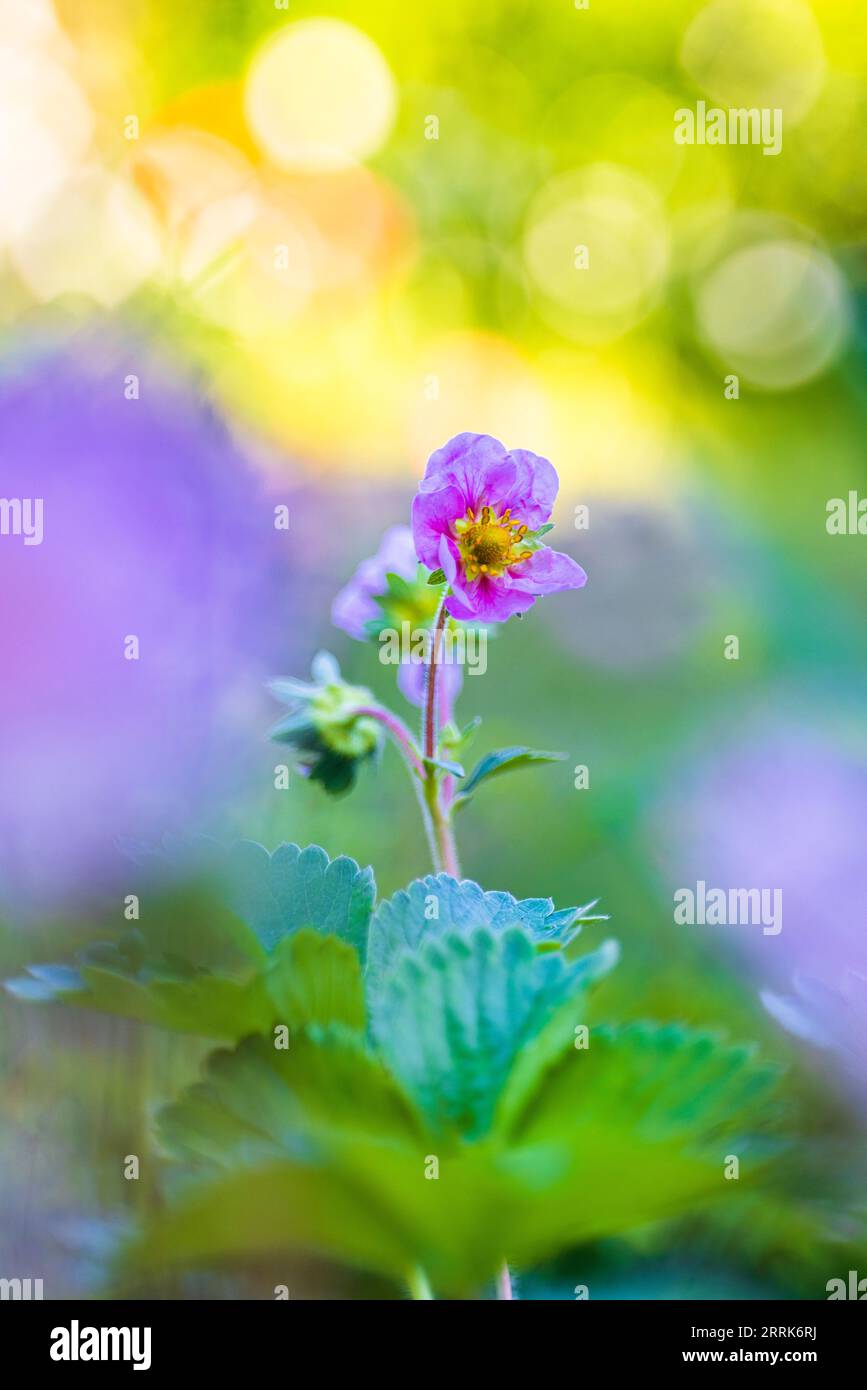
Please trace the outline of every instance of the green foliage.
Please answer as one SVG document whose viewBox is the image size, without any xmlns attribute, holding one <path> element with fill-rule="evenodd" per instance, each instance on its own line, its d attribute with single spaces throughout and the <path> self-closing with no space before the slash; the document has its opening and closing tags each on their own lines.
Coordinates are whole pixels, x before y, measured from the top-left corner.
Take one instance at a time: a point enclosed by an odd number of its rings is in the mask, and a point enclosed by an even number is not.
<svg viewBox="0 0 867 1390">
<path fill-rule="evenodd" d="M 422 756 L 421 761 L 425 768 L 432 769 L 450 776 L 461 778 L 465 776 L 464 768 L 458 763 L 445 759 L 432 757 Z"/>
<path fill-rule="evenodd" d="M 353 947 L 331 935 L 323 935 L 309 928 L 303 928 L 279 942 L 266 972 L 267 988 L 279 1020 L 293 1029 L 334 1023 L 358 1030 L 364 1030 L 366 1018 L 363 979 L 359 957 Z"/>
<path fill-rule="evenodd" d="M 331 861 L 322 849 L 284 844 L 272 855 L 253 842 L 241 842 L 228 852 L 220 851 L 219 868 L 234 906 L 244 921 L 227 926 L 224 950 L 211 949 L 215 959 L 231 959 L 235 969 L 199 967 L 178 953 L 166 953 L 159 923 L 125 933 L 118 943 L 98 943 L 83 952 L 75 966 L 39 965 L 29 967 L 27 976 L 6 982 L 6 989 L 15 996 L 38 1002 L 58 1000 L 209 1038 L 233 1041 L 281 1022 L 294 1029 L 316 1022 L 334 1021 L 364 1027 L 362 968 L 375 892 L 373 873 L 345 857 Z M 216 870 L 218 846 L 202 846 L 199 857 L 207 853 Z"/>
<path fill-rule="evenodd" d="M 447 751 L 452 758 L 462 756 L 472 743 L 482 722 L 480 717 L 476 716 L 459 729 L 453 724 L 446 726 L 441 735 L 441 747 Z"/>
<path fill-rule="evenodd" d="M 516 925 L 524 928 L 537 943 L 565 946 L 579 933 L 582 923 L 601 919 L 589 916 L 595 903 L 556 911 L 550 898 L 517 900 L 506 892 L 485 892 L 473 881 L 458 881 L 443 873 L 417 880 L 378 906 L 370 927 L 367 973 L 368 994 L 375 995 L 383 979 L 394 967 L 405 952 L 415 950 L 422 942 L 437 939 L 454 928 L 466 933 L 471 927 L 488 927 L 498 933 Z"/>
<path fill-rule="evenodd" d="M 554 523 L 549 522 L 532 531 L 528 531 L 523 538 L 522 543 L 532 545 L 536 542 L 538 542 L 554 528 Z"/>
<path fill-rule="evenodd" d="M 569 998 L 577 1005 L 581 987 L 606 967 L 605 952 L 568 963 L 561 953 L 539 953 L 530 935 L 516 926 L 496 934 L 477 926 L 467 934 L 452 931 L 438 940 L 424 941 L 416 952 L 405 954 L 378 994 L 373 1021 L 375 1037 L 383 1055 L 437 1133 L 454 1128 L 472 1138 L 488 1129 L 499 1093 L 519 1052 Z"/>
<path fill-rule="evenodd" d="M 231 1170 L 238 1161 L 247 1161 L 251 1153 L 268 1159 L 321 1156 L 341 1135 L 371 1137 L 386 1143 L 420 1144 L 423 1129 L 408 1100 L 383 1065 L 364 1044 L 360 1034 L 337 1024 L 313 1025 L 284 1051 L 262 1038 L 248 1038 L 232 1052 L 218 1051 L 208 1059 L 204 1083 L 191 1088 L 179 1102 L 162 1110 L 158 1132 L 165 1147 L 178 1157 L 199 1159 L 214 1166 Z"/>
<path fill-rule="evenodd" d="M 254 1030 L 269 1027 L 273 1010 L 261 977 L 256 976 L 244 981 L 211 974 L 150 978 L 96 965 L 82 964 L 77 970 L 56 974 L 53 967 L 30 967 L 30 978 L 8 982 L 7 989 L 18 997 L 45 1000 L 51 999 L 123 1016 L 171 1029 L 217 1039 L 234 1039 Z"/>
<path fill-rule="evenodd" d="M 565 755 L 558 752 L 548 752 L 521 746 L 515 746 L 492 751 L 480 760 L 462 785 L 459 794 L 455 799 L 455 809 L 466 804 L 481 784 L 507 772 L 542 763 L 561 761 Z"/>
<path fill-rule="evenodd" d="M 587 991 L 617 960 L 614 942 L 578 955 L 572 943 L 594 906 L 556 910 L 550 899 L 518 899 L 440 874 L 416 881 L 374 910 L 373 875 L 348 859 L 329 860 L 321 849 L 283 845 L 273 854 L 246 842 L 220 855 L 221 872 L 246 928 L 227 930 L 238 969 L 204 969 L 155 949 L 156 940 L 137 930 L 113 945 L 93 947 L 75 966 L 35 966 L 11 987 L 19 996 L 73 1002 L 234 1043 L 210 1054 L 201 1080 L 160 1113 L 158 1134 L 162 1149 L 175 1168 L 171 1202 L 123 1249 L 123 1270 L 134 1277 L 167 1266 L 256 1259 L 290 1249 L 316 1252 L 404 1282 L 421 1267 L 437 1291 L 469 1294 L 494 1275 L 504 1258 L 519 1265 L 534 1263 L 582 1241 L 629 1231 L 727 1199 L 726 1157 L 735 1152 L 741 1162 L 740 1190 L 749 1190 L 774 1149 L 771 1069 L 757 1065 L 750 1050 L 683 1027 L 643 1024 L 585 1029 Z"/>
<path fill-rule="evenodd" d="M 355 861 L 343 855 L 332 861 L 319 846 L 310 846 L 302 851 L 297 845 L 283 844 L 271 855 L 260 845 L 248 841 L 240 843 L 232 853 L 229 867 L 233 889 L 233 904 L 241 917 L 249 924 L 266 950 L 271 950 L 286 935 L 306 925 L 320 932 L 333 933 L 354 947 L 363 963 L 365 958 L 368 926 L 375 898 L 375 884 L 371 868 L 361 870 Z"/>
<path fill-rule="evenodd" d="M 379 614 L 365 623 L 365 633 L 370 640 L 377 641 L 381 633 L 400 628 L 405 621 L 412 629 L 428 627 L 434 618 L 440 597 L 430 591 L 432 581 L 425 566 L 418 564 L 415 579 L 407 579 L 392 572 L 385 574 L 385 592 L 375 595 L 375 602 L 380 610 Z"/>
<path fill-rule="evenodd" d="M 586 1125 L 589 1113 L 610 1135 L 617 1130 L 628 1132 L 632 1144 L 638 1136 L 649 1145 L 673 1139 L 695 1149 L 709 1136 L 717 1153 L 715 1136 L 725 1132 L 734 1135 L 733 1120 L 744 1115 L 758 1116 L 777 1077 L 777 1068 L 755 1064 L 753 1047 L 724 1045 L 719 1037 L 680 1026 L 639 1022 L 617 1027 L 601 1025 L 592 1030 L 591 1046 L 547 1058 L 541 1070 L 531 1048 L 523 1055 L 500 1105 L 499 1122 L 517 1141 L 533 1143 L 553 1141 L 567 1126 Z"/>
<path fill-rule="evenodd" d="M 363 711 L 371 705 L 372 695 L 366 688 L 347 684 L 342 678 L 337 660 L 329 652 L 319 652 L 312 661 L 312 682 L 286 678 L 271 681 L 269 688 L 274 697 L 288 707 L 289 713 L 271 729 L 271 740 L 290 746 L 295 769 L 312 781 L 318 781 L 330 795 L 340 795 L 353 787 L 360 766 L 377 755 L 381 748 L 382 732 L 378 723 Z"/>
<path fill-rule="evenodd" d="M 567 1246 L 694 1209 L 714 1198 L 724 1203 L 732 1189 L 722 1176 L 725 1156 L 736 1141 L 744 1164 L 739 1188 L 753 1183 L 770 1150 L 744 1138 L 745 1126 L 760 1126 L 773 1074 L 755 1066 L 747 1052 L 682 1030 L 641 1027 L 594 1035 L 586 1052 L 576 1051 L 561 1015 L 558 1053 L 531 1093 L 514 1065 L 502 1091 L 499 1116 L 490 1132 L 471 1143 L 456 1134 L 434 1136 L 376 1056 L 335 1030 L 315 1030 L 282 1056 L 260 1041 L 211 1059 L 204 1086 L 194 1088 L 163 1116 L 161 1133 L 166 1146 L 205 1173 L 153 1224 L 126 1258 L 136 1270 L 230 1258 L 255 1258 L 290 1247 L 315 1251 L 402 1279 L 421 1264 L 441 1292 L 470 1292 L 492 1275 L 504 1255 L 517 1264 L 531 1264 Z M 429 1181 L 434 1157 L 439 1175 Z"/>
<path fill-rule="evenodd" d="M 158 968 L 151 964 L 133 974 L 120 967 L 83 963 L 76 969 L 60 966 L 32 966 L 27 977 L 6 983 L 10 994 L 36 1001 L 57 1000 L 208 1038 L 234 1040 L 255 1032 L 267 1032 L 279 1022 L 294 1030 L 318 1022 L 336 1021 L 363 1029 L 365 1017 L 362 976 L 358 957 L 351 947 L 307 928 L 283 939 L 263 966 L 245 979 L 199 972 L 156 974 Z"/>
</svg>

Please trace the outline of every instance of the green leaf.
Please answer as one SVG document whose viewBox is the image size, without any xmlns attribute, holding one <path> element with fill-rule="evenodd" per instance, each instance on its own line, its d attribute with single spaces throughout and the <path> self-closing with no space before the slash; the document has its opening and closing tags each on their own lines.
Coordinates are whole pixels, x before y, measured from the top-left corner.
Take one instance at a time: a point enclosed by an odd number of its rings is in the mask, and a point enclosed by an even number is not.
<svg viewBox="0 0 867 1390">
<path fill-rule="evenodd" d="M 478 762 L 462 787 L 456 802 L 465 802 L 477 789 L 480 784 L 504 773 L 534 764 L 561 761 L 567 756 L 563 753 L 542 751 L 520 746 L 514 746 L 497 750 L 487 755 Z"/>
<path fill-rule="evenodd" d="M 446 575 L 443 569 L 440 568 L 432 572 L 428 578 L 427 584 L 431 586 L 438 586 L 444 584 L 446 581 Z"/>
<path fill-rule="evenodd" d="M 309 767 L 306 775 L 311 782 L 318 782 L 327 793 L 333 796 L 339 796 L 349 791 L 355 784 L 361 764 L 373 755 L 369 754 L 363 759 L 348 757 L 333 750 L 320 749 L 314 764 Z"/>
<path fill-rule="evenodd" d="M 404 955 L 378 991 L 372 1016 L 373 1033 L 385 1060 L 434 1128 L 442 1133 L 457 1130 L 473 1138 L 489 1127 L 498 1095 L 520 1050 L 535 1037 L 566 999 L 576 997 L 605 964 L 593 956 L 569 962 L 561 953 L 540 953 L 528 932 L 512 926 L 497 934 L 480 927 L 465 935 L 453 931 L 437 940 L 425 941 L 417 952 Z"/>
<path fill-rule="evenodd" d="M 342 1024 L 350 1028 L 363 1030 L 366 1022 L 363 979 L 358 954 L 353 947 L 334 936 L 321 934 L 309 928 L 304 928 L 278 943 L 266 973 L 267 989 L 275 1008 L 275 1018 L 294 1029 L 316 1024 Z"/>
<path fill-rule="evenodd" d="M 162 1145 L 178 1158 L 204 1160 L 207 1165 L 229 1168 L 240 1162 L 281 1157 L 320 1159 L 328 1154 L 342 1132 L 355 1141 L 366 1135 L 383 1144 L 408 1143 L 415 1149 L 422 1146 L 422 1130 L 417 1115 L 391 1075 L 367 1049 L 358 1035 L 336 1025 L 325 1029 L 315 1026 L 291 1039 L 288 1049 L 280 1049 L 264 1038 L 248 1038 L 232 1051 L 214 1052 L 207 1061 L 204 1080 L 159 1113 L 158 1129 Z"/>
<path fill-rule="evenodd" d="M 532 543 L 538 541 L 554 529 L 554 523 L 548 523 L 541 526 L 534 531 L 526 532 L 522 539 L 522 543 Z"/>
<path fill-rule="evenodd" d="M 380 611 L 374 618 L 365 623 L 365 633 L 369 638 L 378 639 L 383 631 L 399 628 L 402 622 L 408 622 L 411 628 L 426 628 L 430 626 L 434 618 L 439 598 L 428 586 L 428 571 L 419 564 L 414 579 L 407 579 L 390 573 L 385 576 L 385 591 L 374 596 L 374 600 Z"/>
<path fill-rule="evenodd" d="M 456 757 L 463 753 L 471 744 L 482 721 L 480 716 L 475 716 L 459 731 L 453 724 L 448 726 L 444 732 L 441 741 L 441 746 L 452 756 Z"/>
<path fill-rule="evenodd" d="M 507 1149 L 512 1173 L 544 1184 L 544 1200 L 512 1235 L 516 1253 L 532 1246 L 535 1254 L 668 1218 L 711 1199 L 725 1200 L 733 1188 L 755 1183 L 780 1143 L 767 1129 L 775 1117 L 768 1098 L 779 1077 L 777 1069 L 756 1064 L 752 1048 L 728 1046 L 717 1038 L 676 1025 L 630 1024 L 622 1028 L 592 1028 L 589 1048 L 550 1049 L 544 1076 L 524 1053 L 513 1071 L 498 1108 L 494 1132 Z M 739 1183 L 729 1184 L 724 1175 L 726 1157 L 734 1152 L 741 1162 Z"/>
<path fill-rule="evenodd" d="M 387 588 L 386 594 L 377 598 L 378 602 L 394 599 L 405 602 L 411 602 L 415 595 L 417 584 L 416 579 L 408 579 L 390 570 L 385 577 Z"/>
<path fill-rule="evenodd" d="M 212 974 L 158 978 L 139 977 L 93 964 L 84 964 L 74 971 L 70 967 L 30 966 L 29 977 L 6 982 L 7 991 L 18 997 L 44 1002 L 58 1001 L 125 1017 L 158 1026 L 218 1040 L 234 1040 L 247 1033 L 270 1029 L 274 1020 L 274 1007 L 260 975 L 243 980 Z"/>
<path fill-rule="evenodd" d="M 423 757 L 422 761 L 426 767 L 437 769 L 455 777 L 462 778 L 466 775 L 462 766 L 456 762 L 430 757 Z"/>
<path fill-rule="evenodd" d="M 275 678 L 267 682 L 267 689 L 279 702 L 295 707 L 299 700 L 308 700 L 316 690 L 316 686 L 310 682 L 291 677 Z"/>
<path fill-rule="evenodd" d="M 232 1052 L 215 1053 L 207 1061 L 204 1081 L 159 1114 L 159 1135 L 168 1153 L 211 1176 L 207 1185 L 186 1185 L 172 1209 L 158 1219 L 127 1257 L 138 1268 L 164 1260 L 184 1264 L 205 1258 L 252 1255 L 288 1248 L 313 1250 L 401 1277 L 412 1267 L 419 1244 L 411 1222 L 400 1221 L 390 1206 L 390 1173 L 396 1165 L 406 1186 L 415 1191 L 424 1184 L 423 1168 L 428 1146 L 418 1116 L 391 1076 L 356 1036 L 338 1028 L 314 1029 L 293 1039 L 287 1051 L 276 1049 L 262 1039 L 248 1039 Z M 362 1181 L 355 1162 L 363 1154 L 374 1176 Z"/>
<path fill-rule="evenodd" d="M 314 682 L 318 685 L 336 684 L 341 682 L 341 674 L 339 664 L 334 655 L 326 650 L 320 650 L 314 655 L 311 665 L 311 671 Z"/>
<path fill-rule="evenodd" d="M 438 1287 L 469 1292 L 493 1273 L 502 1254 L 500 1219 L 516 1196 L 489 1149 L 456 1149 L 439 1140 L 434 1151 L 414 1109 L 383 1067 L 357 1040 L 337 1030 L 312 1030 L 309 1038 L 301 1034 L 286 1053 L 273 1049 L 262 1040 L 247 1040 L 231 1053 L 216 1053 L 207 1062 L 204 1081 L 160 1113 L 160 1138 L 171 1155 L 198 1168 L 201 1178 L 176 1188 L 174 1203 L 154 1217 L 144 1235 L 125 1251 L 124 1273 L 222 1260 L 252 1259 L 290 1249 L 307 1250 L 376 1270 L 403 1281 L 419 1263 L 429 1267 Z M 424 1180 L 430 1158 L 441 1160 L 440 1181 Z"/>
<path fill-rule="evenodd" d="M 386 1202 L 379 1206 L 370 1193 L 347 1182 L 339 1171 L 311 1167 L 283 1160 L 251 1169 L 235 1170 L 186 1194 L 185 1199 L 150 1226 L 141 1241 L 127 1253 L 126 1270 L 160 1271 L 168 1267 L 276 1255 L 289 1249 L 305 1250 L 399 1278 L 413 1267 L 414 1233 L 398 1225 Z"/>
<path fill-rule="evenodd" d="M 303 750 L 311 751 L 322 744 L 308 709 L 296 710 L 282 718 L 269 729 L 268 737 L 271 741 L 291 744 Z"/>
<path fill-rule="evenodd" d="M 303 850 L 293 844 L 283 844 L 272 854 L 255 842 L 240 842 L 231 852 L 229 866 L 234 887 L 234 903 L 239 914 L 253 929 L 266 950 L 272 951 L 283 938 L 307 925 L 320 932 L 334 934 L 354 947 L 363 963 L 366 955 L 367 935 L 375 894 L 375 886 L 372 869 L 361 870 L 355 861 L 343 855 L 332 862 L 319 846 L 311 846 Z"/>
<path fill-rule="evenodd" d="M 7 982 L 7 991 L 20 998 L 42 1002 L 55 1000 L 217 1040 L 234 1041 L 251 1033 L 269 1033 L 277 1022 L 296 1030 L 315 1024 L 340 1024 L 362 1031 L 366 1020 L 361 966 L 356 949 L 334 936 L 304 928 L 281 940 L 260 970 L 243 978 L 195 971 L 179 962 L 176 970 L 146 962 L 137 967 L 131 958 L 109 942 L 89 949 L 78 968 L 50 965 L 30 966 L 27 977 Z"/>
<path fill-rule="evenodd" d="M 209 1180 L 187 1188 L 128 1254 L 128 1269 L 253 1258 L 291 1248 L 311 1250 L 402 1279 L 417 1265 L 426 1269 L 436 1292 L 471 1293 L 490 1277 L 504 1257 L 525 1267 L 581 1242 L 627 1231 L 716 1202 L 741 1201 L 744 1191 L 755 1188 L 771 1151 L 771 1140 L 750 1138 L 773 1114 L 768 1099 L 776 1074 L 755 1064 L 749 1048 L 733 1048 L 684 1028 L 643 1025 L 593 1030 L 588 1051 L 575 1050 L 568 1035 L 569 1007 L 549 1021 L 546 1061 L 529 1089 L 518 1075 L 525 1049 L 512 1066 L 493 1128 L 485 1138 L 471 1143 L 425 1134 L 399 1089 L 357 1039 L 333 1030 L 300 1036 L 284 1054 L 257 1039 L 209 1059 L 204 1085 L 193 1088 L 161 1117 L 163 1142 L 174 1154 L 203 1166 Z M 724 1181 L 725 1154 L 742 1157 L 739 1183 Z M 468 1060 L 471 1073 L 489 1035 L 482 1030 Z M 439 1162 L 437 1181 L 424 1180 L 432 1156 Z M 444 1067 L 446 1087 L 459 1084 Z M 526 966 L 519 962 L 519 996 Z"/>
<path fill-rule="evenodd" d="M 597 920 L 586 915 L 595 903 L 579 908 L 555 909 L 551 898 L 517 900 L 507 892 L 486 892 L 472 880 L 459 881 L 442 873 L 417 880 L 378 906 L 370 927 L 366 980 L 369 998 L 375 996 L 384 979 L 406 952 L 415 950 L 423 940 L 437 939 L 453 929 L 468 933 L 473 928 L 488 927 L 497 932 L 516 926 L 522 926 L 537 943 L 565 945 L 579 933 L 581 920 Z"/>
<path fill-rule="evenodd" d="M 514 1072 L 500 1110 L 500 1122 L 506 1125 L 511 1140 L 534 1141 L 574 1133 L 575 1126 L 597 1123 L 601 1134 L 625 1127 L 649 1144 L 676 1139 L 698 1147 L 745 1120 L 762 1120 L 768 1093 L 779 1079 L 779 1068 L 756 1064 L 754 1047 L 728 1045 L 715 1035 L 691 1030 L 682 1025 L 637 1022 L 618 1027 L 598 1026 L 591 1029 L 588 1048 L 572 1048 L 561 1054 L 550 1068 L 541 1087 L 535 1083 L 532 1093 L 521 1098 L 521 1067 Z"/>
</svg>

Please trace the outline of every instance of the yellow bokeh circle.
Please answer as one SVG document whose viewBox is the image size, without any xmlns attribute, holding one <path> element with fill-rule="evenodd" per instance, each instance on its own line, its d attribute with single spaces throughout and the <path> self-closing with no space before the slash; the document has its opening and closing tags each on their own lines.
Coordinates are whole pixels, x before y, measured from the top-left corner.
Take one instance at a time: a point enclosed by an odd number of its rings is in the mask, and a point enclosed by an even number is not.
<svg viewBox="0 0 867 1390">
<path fill-rule="evenodd" d="M 703 93 L 724 108 L 782 108 L 786 122 L 795 123 L 803 118 L 821 90 L 827 68 L 821 30 L 812 9 L 801 0 L 715 0 L 699 11 L 685 32 L 680 53 L 682 67 Z"/>
<path fill-rule="evenodd" d="M 752 385 L 767 390 L 784 390 L 799 386 L 823 372 L 833 361 L 845 340 L 851 316 L 845 282 L 834 261 L 823 251 L 794 239 L 777 239 L 741 247 L 724 258 L 705 278 L 697 294 L 696 307 L 700 335 L 722 361 Z"/>
<path fill-rule="evenodd" d="M 568 337 L 580 342 L 593 343 L 612 340 L 634 326 L 650 307 L 664 279 L 668 263 L 668 231 L 661 201 L 652 185 L 632 171 L 616 165 L 595 164 L 554 179 L 537 196 L 529 210 L 523 245 L 524 260 L 529 278 L 540 293 L 538 308 L 547 321 Z"/>
<path fill-rule="evenodd" d="M 393 75 L 378 48 L 365 34 L 347 23 L 330 19 L 309 19 L 290 24 L 272 36 L 254 56 L 245 84 L 244 110 L 251 133 L 264 154 L 280 168 L 300 170 L 342 169 L 373 154 L 387 139 L 394 117 L 397 97 Z"/>
</svg>

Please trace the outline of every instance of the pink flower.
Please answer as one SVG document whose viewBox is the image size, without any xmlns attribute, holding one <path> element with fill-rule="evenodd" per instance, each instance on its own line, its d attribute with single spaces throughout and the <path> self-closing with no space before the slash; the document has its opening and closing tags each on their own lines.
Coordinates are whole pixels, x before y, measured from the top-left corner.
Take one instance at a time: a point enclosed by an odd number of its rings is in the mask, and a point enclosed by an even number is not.
<svg viewBox="0 0 867 1390">
<path fill-rule="evenodd" d="M 332 607 L 332 622 L 357 640 L 375 640 L 377 624 L 382 630 L 390 626 L 399 629 L 402 622 L 407 621 L 415 628 L 430 628 L 440 600 L 438 591 L 427 584 L 427 571 L 420 571 L 411 531 L 406 525 L 394 525 L 385 532 L 375 555 L 362 562 L 351 579 L 335 597 Z M 439 720 L 443 725 L 451 719 L 455 701 L 462 687 L 463 673 L 459 665 L 443 664 L 440 677 Z M 419 707 L 423 705 L 427 673 L 426 665 L 404 661 L 399 667 L 397 680 L 401 692 L 410 703 Z M 384 603 L 389 591 L 388 575 L 394 575 L 405 582 L 401 592 Z"/>
<path fill-rule="evenodd" d="M 332 622 L 358 641 L 369 637 L 367 624 L 383 617 L 383 611 L 376 599 L 385 595 L 388 588 L 387 575 L 393 573 L 409 582 L 415 580 L 418 568 L 411 532 L 406 525 L 395 525 L 386 530 L 376 554 L 361 563 L 352 578 L 335 597 L 332 608 Z M 435 607 L 435 599 L 422 580 L 418 587 L 421 594 L 426 598 L 432 617 Z"/>
<path fill-rule="evenodd" d="M 431 456 L 411 512 L 417 557 L 431 569 L 442 569 L 451 589 L 445 606 L 456 619 L 501 622 L 530 608 L 538 597 L 565 589 L 582 588 L 587 576 L 572 558 L 540 544 L 537 534 L 549 521 L 558 488 L 558 476 L 549 461 L 525 450 L 508 451 L 492 436 L 465 433 L 455 437 Z"/>
</svg>

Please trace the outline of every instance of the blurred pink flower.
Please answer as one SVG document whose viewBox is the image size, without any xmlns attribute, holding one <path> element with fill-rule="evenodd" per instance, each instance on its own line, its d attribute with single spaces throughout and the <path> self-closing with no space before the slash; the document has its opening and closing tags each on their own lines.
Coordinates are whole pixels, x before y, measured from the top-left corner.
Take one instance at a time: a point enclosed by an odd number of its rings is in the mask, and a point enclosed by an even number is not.
<svg viewBox="0 0 867 1390">
<path fill-rule="evenodd" d="M 386 530 L 375 555 L 361 562 L 351 579 L 338 593 L 332 605 L 332 622 L 357 640 L 365 640 L 368 636 L 365 625 L 383 616 L 383 611 L 376 598 L 385 594 L 387 586 L 386 577 L 390 572 L 408 581 L 415 580 L 418 567 L 412 535 L 408 526 L 396 525 Z"/>
<path fill-rule="evenodd" d="M 411 530 L 405 525 L 395 525 L 386 530 L 375 555 L 361 562 L 349 582 L 339 591 L 332 604 L 332 622 L 357 640 L 373 640 L 367 626 L 380 621 L 397 625 L 404 616 L 413 626 L 428 627 L 433 621 L 438 603 L 438 592 L 427 584 L 427 570 L 419 580 L 419 563 Z M 438 709 L 440 723 L 448 723 L 463 683 L 463 674 L 459 665 L 452 663 L 441 666 Z M 397 677 L 398 688 L 409 702 L 419 707 L 424 703 L 426 666 L 406 660 L 399 665 Z M 394 574 L 411 586 L 403 603 L 395 602 L 389 612 L 376 600 L 386 595 L 388 574 Z"/>
</svg>

